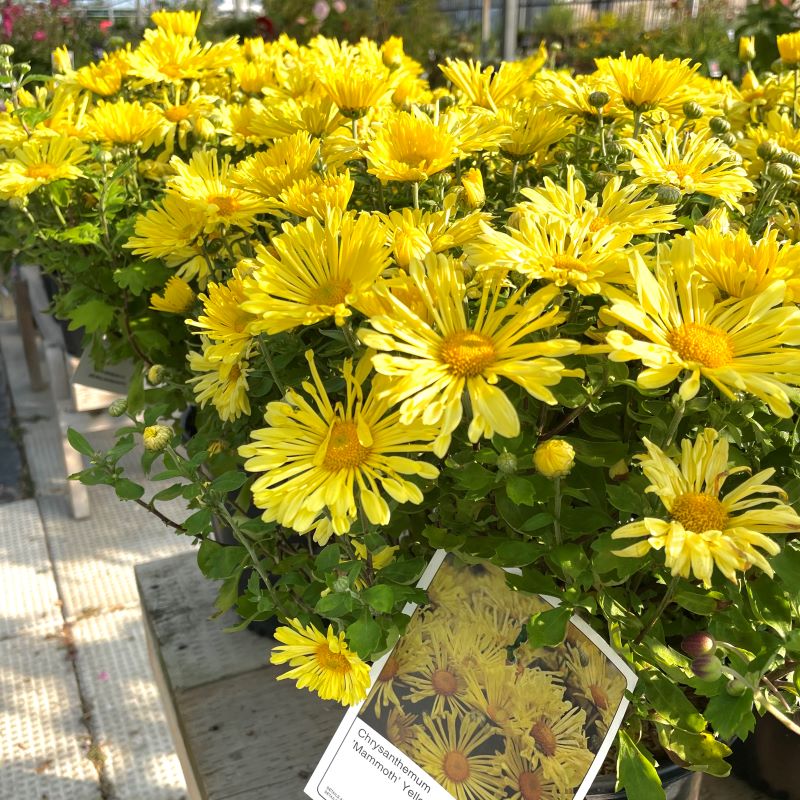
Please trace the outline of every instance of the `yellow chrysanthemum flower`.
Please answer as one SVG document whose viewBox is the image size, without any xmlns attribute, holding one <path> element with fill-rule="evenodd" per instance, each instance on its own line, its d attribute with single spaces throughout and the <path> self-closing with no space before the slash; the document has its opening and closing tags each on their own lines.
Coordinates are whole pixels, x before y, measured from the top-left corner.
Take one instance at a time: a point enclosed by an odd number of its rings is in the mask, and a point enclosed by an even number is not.
<svg viewBox="0 0 800 800">
<path fill-rule="evenodd" d="M 333 65 L 325 65 L 318 77 L 319 84 L 344 115 L 350 118 L 358 118 L 366 114 L 368 110 L 384 102 L 389 102 L 394 86 L 388 70 L 384 68 L 371 67 L 355 63 L 340 62 Z"/>
<path fill-rule="evenodd" d="M 188 380 L 193 389 L 197 401 L 202 409 L 210 401 L 222 421 L 232 421 L 251 413 L 248 378 L 250 371 L 246 350 L 238 361 L 223 361 L 218 358 L 210 359 L 205 351 L 213 346 L 209 340 L 205 339 L 203 352 L 190 352 L 188 356 L 189 368 L 196 375 Z"/>
<path fill-rule="evenodd" d="M 738 573 L 754 565 L 772 577 L 773 569 L 760 550 L 775 556 L 781 548 L 769 535 L 800 531 L 800 516 L 789 506 L 769 495 L 786 496 L 781 488 L 765 483 L 774 475 L 775 469 L 763 470 L 742 482 L 721 498 L 720 493 L 724 482 L 732 475 L 750 470 L 730 464 L 728 443 L 714 429 L 706 429 L 692 442 L 685 438 L 681 443 L 681 456 L 677 461 L 670 458 L 657 446 L 644 438 L 647 454 L 640 457 L 643 470 L 650 483 L 646 491 L 655 493 L 662 502 L 669 519 L 645 518 L 621 527 L 612 534 L 614 539 L 646 538 L 615 553 L 624 557 L 644 557 L 651 549 L 664 551 L 666 565 L 675 576 L 694 577 L 710 587 L 715 566 L 728 579 L 736 583 Z"/>
<path fill-rule="evenodd" d="M 637 173 L 635 184 L 639 186 L 656 185 L 673 186 L 683 194 L 701 193 L 718 198 L 729 206 L 742 210 L 740 200 L 743 195 L 755 191 L 755 187 L 747 177 L 737 155 L 726 145 L 716 138 L 699 134 L 679 134 L 675 128 L 667 128 L 663 136 L 655 131 L 650 131 L 638 140 L 628 139 L 625 146 L 634 154 L 627 167 Z"/>
<path fill-rule="evenodd" d="M 264 106 L 262 111 L 252 124 L 252 131 L 266 140 L 283 138 L 302 131 L 318 138 L 325 138 L 341 127 L 345 120 L 335 103 L 329 98 L 318 99 L 309 97 L 290 97 Z"/>
<path fill-rule="evenodd" d="M 175 194 L 168 193 L 150 210 L 137 216 L 135 224 L 135 234 L 122 246 L 147 259 L 163 259 L 168 266 L 177 268 L 177 275 L 187 280 L 197 278 L 202 285 L 208 275 L 208 265 L 198 242 L 206 224 L 206 214 L 204 210 Z"/>
<path fill-rule="evenodd" d="M 252 274 L 245 280 L 245 289 L 248 299 L 243 305 L 244 310 L 258 316 L 259 320 L 252 325 L 253 332 L 277 333 L 302 325 L 311 325 L 334 316 L 337 325 L 342 325 L 351 312 L 351 307 L 358 307 L 360 297 L 370 289 L 389 263 L 389 250 L 385 243 L 385 231 L 379 216 L 349 213 L 331 213 L 324 226 L 313 216 L 297 226 L 283 225 L 283 233 L 273 238 L 269 249 L 257 244 L 255 259 L 246 263 Z"/>
<path fill-rule="evenodd" d="M 598 72 L 602 75 L 609 75 L 614 81 L 613 86 L 627 108 L 639 112 L 650 111 L 665 103 L 688 83 L 700 65 L 696 64 L 692 67 L 689 59 L 682 60 L 676 59 L 666 60 L 662 55 L 655 59 L 639 54 L 629 58 L 623 53 L 617 58 L 603 58 L 597 59 Z"/>
<path fill-rule="evenodd" d="M 641 360 L 646 369 L 638 375 L 637 382 L 644 388 L 656 388 L 668 385 L 686 373 L 679 390 L 684 401 L 693 398 L 699 390 L 701 377 L 708 378 L 727 398 L 735 399 L 735 392 L 748 392 L 770 406 L 773 413 L 783 417 L 791 417 L 790 387 L 800 384 L 800 350 L 795 346 L 800 340 L 800 309 L 783 305 L 786 289 L 783 281 L 774 281 L 758 296 L 718 300 L 714 291 L 694 269 L 690 244 L 677 240 L 670 254 L 672 265 L 657 267 L 654 275 L 642 262 L 632 265 L 637 295 L 626 300 L 618 296 L 604 313 L 607 319 L 618 321 L 627 329 L 608 332 L 606 340 L 611 349 L 611 361 Z"/>
<path fill-rule="evenodd" d="M 621 671 L 602 652 L 591 646 L 584 648 L 567 644 L 565 661 L 567 668 L 566 683 L 573 695 L 583 703 L 601 733 L 606 734 L 623 699 L 626 688 L 626 680 Z"/>
<path fill-rule="evenodd" d="M 189 284 L 177 276 L 172 276 L 167 282 L 161 295 L 153 293 L 150 300 L 150 306 L 153 310 L 182 315 L 187 313 L 193 305 L 196 297 Z"/>
<path fill-rule="evenodd" d="M 86 128 L 90 138 L 111 145 L 138 145 L 144 151 L 161 138 L 164 128 L 164 117 L 157 109 L 144 107 L 137 101 L 116 100 L 115 102 L 102 101 L 86 116 Z"/>
<path fill-rule="evenodd" d="M 11 158 L 7 158 L 0 163 L 0 197 L 7 199 L 13 197 L 24 197 L 40 187 L 58 180 L 74 180 L 82 176 L 82 169 L 78 166 L 88 158 L 88 148 L 78 140 L 67 137 L 54 136 L 43 138 L 32 138 L 15 150 Z"/>
<path fill-rule="evenodd" d="M 183 11 L 185 10 L 172 11 L 160 10 L 151 14 L 151 20 L 158 28 L 171 33 L 191 38 L 195 35 L 200 21 L 201 11 Z"/>
<path fill-rule="evenodd" d="M 456 88 L 470 104 L 495 112 L 501 107 L 512 103 L 521 97 L 523 88 L 530 80 L 537 67 L 533 65 L 525 65 L 521 62 L 503 62 L 497 70 L 492 65 L 482 69 L 482 64 L 471 60 L 467 61 L 447 58 L 444 65 L 440 65 L 441 72 Z"/>
<path fill-rule="evenodd" d="M 770 229 L 754 244 L 744 229 L 726 233 L 714 226 L 708 228 L 697 226 L 687 237 L 694 247 L 694 268 L 713 285 L 729 296 L 739 298 L 761 295 L 776 280 L 785 281 L 787 289 L 787 301 L 794 302 L 800 299 L 800 245 L 785 241 L 778 242 L 778 230 Z"/>
<path fill-rule="evenodd" d="M 613 90 L 613 79 L 597 72 L 590 75 L 580 75 L 572 76 L 562 71 L 544 71 L 537 76 L 533 88 L 532 99 L 540 106 L 551 108 L 563 115 L 582 117 L 586 119 L 596 120 L 601 110 L 604 118 L 617 118 L 627 113 L 619 97 Z M 596 92 L 603 92 L 609 96 L 608 102 L 600 110 L 589 102 L 589 96 Z"/>
<path fill-rule="evenodd" d="M 321 220 L 329 216 L 330 210 L 346 211 L 355 185 L 348 171 L 340 173 L 329 173 L 323 176 L 313 172 L 307 177 L 294 182 L 280 193 L 278 207 L 281 210 L 302 218 L 313 216 Z"/>
<path fill-rule="evenodd" d="M 302 533 L 313 530 L 316 541 L 323 543 L 334 533 L 340 535 L 349 531 L 361 508 L 370 522 L 376 525 L 386 525 L 391 518 L 385 494 L 400 503 L 421 503 L 424 497 L 418 486 L 404 477 L 414 475 L 430 481 L 438 476 L 438 469 L 419 459 L 419 454 L 429 452 L 436 429 L 420 423 L 405 425 L 400 422 L 399 413 L 389 411 L 390 401 L 374 387 L 365 398 L 362 386 L 369 368 L 368 358 L 363 360 L 354 374 L 349 360 L 344 363 L 345 401 L 331 403 L 309 350 L 307 354 L 313 382 L 303 382 L 304 395 L 287 389 L 287 400 L 268 403 L 265 418 L 268 427 L 254 430 L 251 442 L 240 447 L 239 454 L 246 459 L 245 470 L 260 473 L 251 487 L 254 505 L 264 510 L 263 520 L 274 521 Z"/>
<path fill-rule="evenodd" d="M 477 715 L 462 714 L 454 711 L 440 716 L 423 715 L 423 724 L 414 739 L 412 753 L 414 761 L 456 800 L 495 800 L 499 795 L 501 780 L 497 774 L 495 756 L 486 753 L 481 746 L 495 734 L 493 728 L 485 726 Z"/>
<path fill-rule="evenodd" d="M 262 146 L 266 141 L 257 130 L 258 123 L 264 110 L 263 104 L 258 100 L 252 98 L 244 104 L 225 104 L 215 117 L 217 125 L 216 131 L 221 135 L 221 145 L 241 150 L 249 146 Z"/>
<path fill-rule="evenodd" d="M 79 86 L 103 97 L 109 97 L 120 91 L 123 80 L 129 68 L 129 50 L 118 50 L 111 53 L 105 53 L 100 61 L 86 65 L 78 69 L 74 74 L 75 83 Z"/>
<path fill-rule="evenodd" d="M 188 163 L 174 155 L 169 162 L 176 174 L 168 180 L 167 191 L 177 194 L 187 201 L 204 210 L 206 217 L 206 230 L 210 231 L 219 225 L 235 226 L 249 231 L 256 222 L 256 215 L 269 211 L 269 205 L 259 197 L 234 185 L 230 175 L 230 155 L 218 160 L 215 150 L 206 151 L 196 150 Z"/>
<path fill-rule="evenodd" d="M 752 61 L 755 57 L 756 53 L 755 46 L 755 36 L 740 36 L 738 42 L 738 56 L 739 60 L 745 63 Z"/>
<path fill-rule="evenodd" d="M 468 170 L 462 175 L 461 184 L 467 206 L 472 209 L 478 209 L 482 207 L 486 201 L 486 197 L 482 173 L 479 169 L 473 168 Z"/>
<path fill-rule="evenodd" d="M 781 60 L 788 67 L 796 67 L 800 62 L 800 31 L 796 31 L 777 36 L 777 45 Z"/>
<path fill-rule="evenodd" d="M 397 112 L 377 131 L 366 152 L 370 173 L 375 175 L 382 181 L 421 182 L 451 165 L 456 159 L 456 140 L 447 130 L 424 115 L 401 112 Z"/>
<path fill-rule="evenodd" d="M 270 663 L 279 665 L 288 663 L 292 669 L 278 676 L 278 680 L 287 679 L 295 680 L 299 689 L 305 688 L 318 694 L 322 700 L 333 700 L 343 705 L 355 705 L 365 698 L 370 681 L 369 668 L 354 652 L 349 650 L 344 633 L 335 634 L 331 625 L 325 635 L 312 625 L 303 626 L 298 619 L 288 620 L 289 626 L 278 627 L 273 638 L 282 643 L 271 650 Z"/>
<path fill-rule="evenodd" d="M 165 119 L 165 127 L 164 149 L 167 156 L 171 155 L 176 145 L 183 150 L 188 150 L 188 134 L 195 132 L 199 121 L 205 119 L 214 107 L 212 97 L 201 94 L 199 84 L 193 83 L 185 93 L 179 84 L 170 91 L 163 89 L 159 104 L 152 104 L 152 107 L 158 109 Z"/>
<path fill-rule="evenodd" d="M 545 777 L 541 768 L 537 766 L 535 761 L 522 756 L 519 745 L 513 738 L 506 738 L 505 749 L 500 765 L 501 773 L 501 796 L 507 800 L 561 800 L 565 797 L 562 788 L 551 780 Z"/>
<path fill-rule="evenodd" d="M 553 114 L 545 108 L 540 108 L 528 102 L 506 108 L 499 114 L 498 119 L 507 126 L 507 131 L 499 144 L 500 152 L 510 160 L 521 161 L 536 158 L 540 161 L 552 145 L 562 140 L 574 130 L 574 124 Z"/>
<path fill-rule="evenodd" d="M 387 294 L 386 300 L 392 304 L 392 313 L 370 318 L 371 329 L 362 329 L 358 335 L 367 346 L 381 352 L 373 358 L 375 370 L 393 379 L 387 392 L 394 402 L 400 403 L 401 420 L 408 425 L 420 417 L 424 423 L 442 425 L 434 451 L 441 457 L 447 451 L 452 433 L 462 419 L 462 395 L 468 391 L 472 413 L 468 434 L 471 442 L 498 434 L 511 438 L 519 433 L 519 419 L 512 403 L 497 384 L 501 376 L 518 384 L 540 401 L 556 403 L 548 387 L 556 385 L 564 375 L 574 375 L 555 357 L 577 352 L 579 343 L 561 338 L 526 342 L 527 337 L 564 320 L 558 308 L 544 311 L 559 293 L 555 287 L 543 288 L 525 300 L 523 289 L 516 292 L 498 309 L 503 290 L 501 278 L 489 278 L 483 284 L 479 308 L 473 322 L 468 322 L 465 311 L 465 285 L 451 258 L 430 254 L 424 262 L 412 262 L 410 272 L 435 323 L 431 325 L 408 308 L 396 296 Z"/>
</svg>

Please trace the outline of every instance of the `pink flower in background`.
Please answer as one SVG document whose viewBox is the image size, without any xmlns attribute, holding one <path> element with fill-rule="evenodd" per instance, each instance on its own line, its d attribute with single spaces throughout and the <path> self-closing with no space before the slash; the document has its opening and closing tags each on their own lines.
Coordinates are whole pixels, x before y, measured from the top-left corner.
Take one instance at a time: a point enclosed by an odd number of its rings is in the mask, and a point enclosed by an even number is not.
<svg viewBox="0 0 800 800">
<path fill-rule="evenodd" d="M 105 32 L 113 26 L 113 22 L 110 20 L 101 20 L 98 25 L 100 31 Z"/>
<path fill-rule="evenodd" d="M 334 0 L 332 6 L 335 11 L 339 14 L 343 14 L 347 10 L 347 6 L 345 0 Z"/>
<path fill-rule="evenodd" d="M 305 16 L 298 16 L 295 21 L 297 24 L 303 26 L 307 24 L 308 20 Z"/>
<path fill-rule="evenodd" d="M 316 20 L 321 23 L 330 15 L 330 6 L 326 0 L 317 0 L 313 6 L 312 13 Z"/>
<path fill-rule="evenodd" d="M 50 0 L 50 6 L 55 9 L 60 7 L 64 7 L 70 4 L 70 0 Z"/>
<path fill-rule="evenodd" d="M 46 31 L 41 30 L 37 30 L 33 33 L 32 37 L 34 41 L 44 41 L 47 37 Z"/>
<path fill-rule="evenodd" d="M 0 25 L 6 37 L 10 39 L 13 34 L 14 24 L 14 20 L 23 13 L 23 7 L 11 4 L 7 4 L 2 7 Z"/>
</svg>

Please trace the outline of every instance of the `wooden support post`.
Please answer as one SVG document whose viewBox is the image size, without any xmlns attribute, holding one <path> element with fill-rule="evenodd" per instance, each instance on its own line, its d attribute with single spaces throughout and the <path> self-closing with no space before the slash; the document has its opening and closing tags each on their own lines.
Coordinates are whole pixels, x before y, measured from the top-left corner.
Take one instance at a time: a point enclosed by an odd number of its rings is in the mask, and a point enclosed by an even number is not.
<svg viewBox="0 0 800 800">
<path fill-rule="evenodd" d="M 23 278 L 18 278 L 15 282 L 15 298 L 18 327 L 21 335 L 26 363 L 30 379 L 31 387 L 34 391 L 41 391 L 46 388 L 47 384 L 42 375 L 36 338 L 36 333 L 29 291 L 27 281 Z"/>
<path fill-rule="evenodd" d="M 505 61 L 511 61 L 516 60 L 519 29 L 519 19 L 520 15 L 519 0 L 505 0 L 504 9 L 503 57 Z"/>
</svg>

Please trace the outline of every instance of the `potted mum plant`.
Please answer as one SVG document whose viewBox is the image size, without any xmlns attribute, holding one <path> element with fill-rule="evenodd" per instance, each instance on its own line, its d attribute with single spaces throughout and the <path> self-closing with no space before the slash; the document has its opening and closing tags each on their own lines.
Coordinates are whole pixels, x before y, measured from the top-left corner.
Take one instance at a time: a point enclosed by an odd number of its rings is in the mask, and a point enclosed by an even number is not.
<svg viewBox="0 0 800 800">
<path fill-rule="evenodd" d="M 791 73 L 751 76 L 739 88 L 698 77 L 690 61 L 621 56 L 598 60 L 595 73 L 575 77 L 542 69 L 545 53 L 494 69 L 457 60 L 444 65 L 448 89 L 434 91 L 400 43 L 232 40 L 208 46 L 195 38 L 197 15 L 158 13 L 142 44 L 74 72 L 66 68 L 35 96 L 18 91 L 4 113 L 6 160 L 0 167 L 0 188 L 9 222 L 26 217 L 34 227 L 25 246 L 75 279 L 58 307 L 89 332 L 97 358 L 134 357 L 139 364 L 128 399 L 111 410 L 131 417 L 111 452 L 100 452 L 75 432 L 70 440 L 92 462 L 76 479 L 110 485 L 198 543 L 198 567 L 221 583 L 216 609 L 236 608 L 244 621 L 280 618 L 272 659 L 323 699 L 355 704 L 367 695 L 370 662 L 392 647 L 407 627 L 406 602 L 429 602 L 415 584 L 436 549 L 448 550 L 467 564 L 516 569 L 503 579 L 521 595 L 555 595 L 562 605 L 520 615 L 517 636 L 501 650 L 510 665 L 521 648 L 548 648 L 551 659 L 568 659 L 568 618 L 576 613 L 615 648 L 640 677 L 616 747 L 616 783 L 634 800 L 664 797 L 662 778 L 673 766 L 723 776 L 731 739 L 748 737 L 758 715 L 771 714 L 796 732 L 799 579 L 797 430 L 792 418 L 800 374 L 800 314 L 796 307 L 800 252 L 795 173 L 800 164 Z M 553 766 L 602 732 L 605 675 L 580 661 L 584 684 L 580 712 L 544 723 L 505 796 L 530 798 L 536 780 L 555 798 L 573 795 L 569 774 Z M 463 664 L 423 688 L 431 663 L 390 676 L 394 693 L 460 691 Z M 144 468 L 166 487 L 150 496 L 118 466 L 121 456 L 142 444 Z M 182 445 L 177 417 L 196 403 L 196 432 Z M 168 519 L 157 503 L 180 496 L 188 502 L 186 519 Z M 228 526 L 238 544 L 222 548 L 210 535 L 218 525 Z M 497 751 L 487 769 L 503 769 L 505 756 Z"/>
</svg>

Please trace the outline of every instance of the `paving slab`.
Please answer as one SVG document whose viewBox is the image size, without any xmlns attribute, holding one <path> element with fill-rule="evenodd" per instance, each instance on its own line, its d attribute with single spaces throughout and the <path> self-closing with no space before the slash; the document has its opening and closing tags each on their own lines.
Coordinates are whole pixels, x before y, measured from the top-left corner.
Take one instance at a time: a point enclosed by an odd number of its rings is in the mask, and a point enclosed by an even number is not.
<svg viewBox="0 0 800 800">
<path fill-rule="evenodd" d="M 0 797 L 4 800 L 101 800 L 100 786 L 96 769 L 87 756 L 89 737 L 82 719 L 82 707 L 69 654 L 60 636 L 26 633 L 0 643 Z"/>
<path fill-rule="evenodd" d="M 33 629 L 50 631 L 60 629 L 63 623 L 58 593 L 52 568 L 47 551 L 44 531 L 35 500 L 19 500 L 0 507 L 0 563 L 2 567 L 2 579 L 0 583 L 0 641 Z"/>
<path fill-rule="evenodd" d="M 97 742 L 105 758 L 104 769 L 114 800 L 184 800 L 186 792 L 182 771 L 169 732 L 162 705 L 148 665 L 141 610 L 137 607 L 82 619 L 71 627 L 78 653 L 77 664 L 83 694 L 90 707 Z"/>
</svg>

